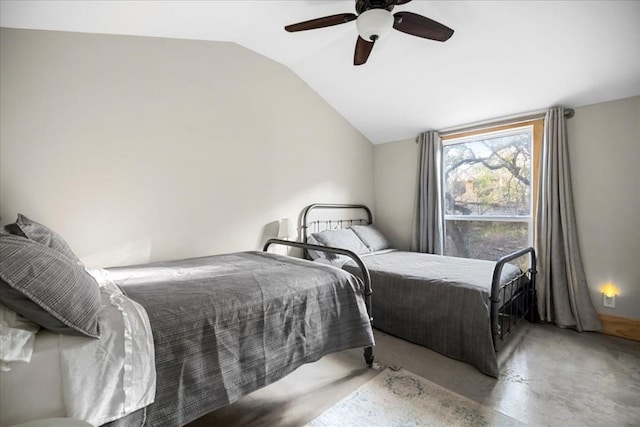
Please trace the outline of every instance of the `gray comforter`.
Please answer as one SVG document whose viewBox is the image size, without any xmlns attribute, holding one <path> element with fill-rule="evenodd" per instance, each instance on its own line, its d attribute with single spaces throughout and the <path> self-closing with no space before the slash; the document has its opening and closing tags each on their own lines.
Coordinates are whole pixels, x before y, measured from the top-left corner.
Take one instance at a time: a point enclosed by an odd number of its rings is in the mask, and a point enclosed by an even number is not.
<svg viewBox="0 0 640 427">
<path fill-rule="evenodd" d="M 315 361 L 329 353 L 351 348 L 371 346 L 375 342 L 362 296 L 361 281 L 337 268 L 294 258 L 259 252 L 245 252 L 201 258 L 109 269 L 111 276 L 129 297 L 139 302 L 147 310 L 153 332 L 156 355 L 157 387 L 155 403 L 111 424 L 115 426 L 141 425 L 146 415 L 146 426 L 180 426 L 281 378 L 305 363 Z"/>
<path fill-rule="evenodd" d="M 492 339 L 490 316 L 490 298 L 492 275 L 496 262 L 450 257 L 410 252 L 395 251 L 387 253 L 362 257 L 370 272 L 373 291 L 372 298 L 372 311 L 376 328 L 412 342 L 432 349 L 450 357 L 470 363 L 484 373 L 494 377 L 498 376 L 497 358 Z M 507 263 L 502 272 L 502 282 L 519 275 L 519 269 Z M 357 274 L 355 264 L 350 262 L 342 267 Z"/>
</svg>

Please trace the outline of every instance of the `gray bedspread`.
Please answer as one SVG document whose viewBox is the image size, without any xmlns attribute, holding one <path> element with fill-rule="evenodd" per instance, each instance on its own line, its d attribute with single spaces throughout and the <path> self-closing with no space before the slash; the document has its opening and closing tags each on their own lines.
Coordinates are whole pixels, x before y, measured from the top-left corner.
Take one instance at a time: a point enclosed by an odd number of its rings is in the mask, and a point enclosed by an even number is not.
<svg viewBox="0 0 640 427">
<path fill-rule="evenodd" d="M 374 339 L 363 299 L 361 282 L 350 274 L 337 268 L 299 259 L 260 252 L 245 252 L 200 258 L 108 269 L 112 277 L 128 296 L 143 305 L 149 315 L 156 354 L 157 387 L 155 403 L 111 424 L 115 426 L 141 425 L 146 415 L 146 426 L 181 426 L 283 377 L 305 363 L 316 361 L 326 354 L 350 348 L 372 346 Z"/>
<path fill-rule="evenodd" d="M 372 311 L 376 328 L 409 341 L 432 349 L 450 357 L 472 364 L 482 372 L 494 377 L 498 376 L 497 358 L 492 339 L 490 316 L 490 298 L 492 275 L 496 262 L 399 251 L 361 257 L 370 271 L 373 292 L 372 297 Z M 502 277 L 503 282 L 519 274 L 519 268 L 508 264 L 503 268 Z M 349 262 L 342 267 L 356 274 L 355 263 Z"/>
</svg>

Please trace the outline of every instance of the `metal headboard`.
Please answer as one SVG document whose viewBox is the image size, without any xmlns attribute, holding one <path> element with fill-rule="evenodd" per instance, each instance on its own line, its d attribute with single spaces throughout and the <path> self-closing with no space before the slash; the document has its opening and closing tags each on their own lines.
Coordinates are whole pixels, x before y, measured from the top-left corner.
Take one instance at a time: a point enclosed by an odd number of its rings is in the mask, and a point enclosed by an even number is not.
<svg viewBox="0 0 640 427">
<path fill-rule="evenodd" d="M 368 225 L 373 223 L 373 217 L 371 211 L 366 205 L 358 204 L 325 204 L 319 203 L 307 206 L 302 212 L 301 223 L 301 230 L 304 244 L 308 242 L 308 236 L 313 233 L 325 230 L 338 229 L 346 228 L 352 225 Z M 356 214 L 348 218 L 343 215 L 337 214 L 328 218 L 314 219 L 311 214 L 321 211 L 329 212 L 330 211 L 339 211 L 344 213 L 348 210 Z"/>
</svg>

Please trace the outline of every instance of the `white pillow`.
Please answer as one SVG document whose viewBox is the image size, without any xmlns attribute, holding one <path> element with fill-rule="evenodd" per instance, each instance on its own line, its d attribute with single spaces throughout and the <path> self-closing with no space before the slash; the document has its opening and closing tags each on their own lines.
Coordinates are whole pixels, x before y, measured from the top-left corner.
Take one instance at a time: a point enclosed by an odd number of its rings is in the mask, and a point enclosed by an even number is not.
<svg viewBox="0 0 640 427">
<path fill-rule="evenodd" d="M 30 362 L 32 356 L 35 340 L 35 334 L 39 331 L 40 327 L 36 324 L 28 320 L 0 303 L 0 370 L 5 371 L 10 371 L 10 363 L 15 362 Z"/>
</svg>

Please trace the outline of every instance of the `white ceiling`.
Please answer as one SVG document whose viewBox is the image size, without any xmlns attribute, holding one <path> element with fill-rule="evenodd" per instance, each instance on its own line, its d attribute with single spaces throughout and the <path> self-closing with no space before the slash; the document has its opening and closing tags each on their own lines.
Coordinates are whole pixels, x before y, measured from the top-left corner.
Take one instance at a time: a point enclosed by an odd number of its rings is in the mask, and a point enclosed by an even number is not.
<svg viewBox="0 0 640 427">
<path fill-rule="evenodd" d="M 454 35 L 445 43 L 430 41 L 395 31 L 386 39 L 377 43 L 367 63 L 356 68 L 352 64 L 357 32 L 355 22 L 306 32 L 288 33 L 283 30 L 284 25 L 338 13 L 354 12 L 354 0 L 221 1 L 1 1 L 0 22 L 1 27 L 132 35 L 235 42 L 289 67 L 374 144 L 410 138 L 425 130 L 447 128 L 544 109 L 556 105 L 572 107 L 640 95 L 640 1 L 416 1 L 394 8 L 424 15 L 455 29 Z"/>
</svg>

